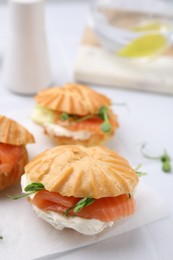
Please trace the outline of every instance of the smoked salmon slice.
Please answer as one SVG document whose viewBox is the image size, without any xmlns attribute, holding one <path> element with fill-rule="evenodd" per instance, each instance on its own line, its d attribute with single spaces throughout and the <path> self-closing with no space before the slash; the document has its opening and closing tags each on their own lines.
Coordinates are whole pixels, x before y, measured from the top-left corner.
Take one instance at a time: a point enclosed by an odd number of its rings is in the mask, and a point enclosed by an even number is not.
<svg viewBox="0 0 173 260">
<path fill-rule="evenodd" d="M 10 164 L 12 166 L 19 160 L 21 159 L 22 155 L 22 153 L 21 146 L 17 146 L 13 145 L 0 143 L 0 165 L 3 164 Z"/>
<path fill-rule="evenodd" d="M 101 221 L 107 222 L 116 220 L 133 214 L 135 206 L 135 202 L 133 198 L 125 194 L 115 197 L 110 197 L 97 199 L 90 205 L 85 207 L 78 212 L 74 213 L 72 209 L 67 214 L 70 215 L 77 216 L 88 219 L 97 219 Z M 54 192 L 49 192 L 45 190 L 40 190 L 42 191 L 37 192 L 32 201 L 34 205 L 43 210 L 48 211 L 54 211 L 60 213 L 62 213 L 69 208 L 74 206 L 82 198 L 69 197 L 63 196 L 58 193 Z"/>
<path fill-rule="evenodd" d="M 58 120 L 57 123 L 62 126 L 67 128 L 68 129 L 72 131 L 81 131 L 83 130 L 91 132 L 98 133 L 104 135 L 104 134 L 100 128 L 101 124 L 104 122 L 100 117 L 96 116 L 95 116 L 92 118 L 81 121 L 75 121 L 71 123 L 67 121 L 64 121 Z M 110 124 L 114 127 L 118 127 L 118 124 L 116 120 L 112 118 L 110 118 Z"/>
<path fill-rule="evenodd" d="M 100 126 L 103 122 L 103 120 L 96 116 L 96 117 L 82 121 L 76 122 L 72 125 L 71 124 L 70 128 L 72 131 L 87 130 L 91 132 L 100 132 Z"/>
<path fill-rule="evenodd" d="M 7 187 L 15 183 L 19 180 L 21 175 L 23 172 L 23 164 L 26 163 L 27 158 L 24 158 L 24 160 L 23 160 L 23 156 L 25 153 L 23 146 L 18 146 L 0 143 L 0 190 L 2 190 Z"/>
</svg>

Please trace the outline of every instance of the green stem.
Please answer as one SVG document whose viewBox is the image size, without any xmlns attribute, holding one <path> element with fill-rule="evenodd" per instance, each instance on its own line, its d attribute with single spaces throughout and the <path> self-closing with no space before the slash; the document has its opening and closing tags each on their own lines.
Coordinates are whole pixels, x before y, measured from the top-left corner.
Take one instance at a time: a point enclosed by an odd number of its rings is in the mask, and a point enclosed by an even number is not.
<svg viewBox="0 0 173 260">
<path fill-rule="evenodd" d="M 77 205 L 75 205 L 69 208 L 62 213 L 65 215 L 67 215 L 70 210 L 75 209 L 73 208 Z"/>
<path fill-rule="evenodd" d="M 106 110 L 103 115 L 104 119 L 105 122 L 110 124 L 109 119 L 107 112 Z"/>
<path fill-rule="evenodd" d="M 143 172 L 136 171 L 136 175 L 137 173 L 138 177 L 145 176 L 147 175 L 147 173 L 143 173 Z"/>
<path fill-rule="evenodd" d="M 88 115 L 84 117 L 82 117 L 76 120 L 78 122 L 84 121 L 91 118 L 95 117 L 97 115 L 91 114 L 93 115 Z"/>
<path fill-rule="evenodd" d="M 138 171 L 140 167 L 141 169 L 142 164 L 139 164 L 135 169 L 135 171 L 138 176 L 139 177 L 148 175 L 146 174 L 148 173 L 145 173 Z"/>
<path fill-rule="evenodd" d="M 137 165 L 137 167 L 135 168 L 135 172 L 136 171 L 143 166 L 141 165 L 143 164 L 141 164 Z"/>
<path fill-rule="evenodd" d="M 154 156 L 150 156 L 144 153 L 143 149 L 145 148 L 145 144 L 143 144 L 141 148 L 141 152 L 144 157 L 148 159 L 159 160 L 162 162 L 162 170 L 167 173 L 171 172 L 172 168 L 171 165 L 171 161 L 170 163 L 171 159 L 169 155 L 168 155 L 166 151 L 164 151 L 163 155 L 155 157 Z"/>
<path fill-rule="evenodd" d="M 148 159 L 159 160 L 160 160 L 162 156 L 151 156 L 145 153 L 144 150 L 144 149 L 146 145 L 144 143 L 141 148 L 141 152 L 144 157 Z"/>
<path fill-rule="evenodd" d="M 14 200 L 20 199 L 21 198 L 26 197 L 32 194 L 36 193 L 36 191 L 32 191 L 32 192 L 20 194 L 21 195 L 7 195 L 8 197 Z"/>
<path fill-rule="evenodd" d="M 45 188 L 43 184 L 41 183 L 36 183 L 34 182 L 29 184 L 25 187 L 24 191 L 27 193 L 23 193 L 18 195 L 13 195 L 15 196 L 8 195 L 8 197 L 13 199 L 14 200 L 15 200 L 28 196 L 37 192 L 37 191 L 44 190 Z"/>
<path fill-rule="evenodd" d="M 79 201 L 73 206 L 64 211 L 64 215 L 67 215 L 68 212 L 73 209 L 74 214 L 75 213 L 79 211 L 83 208 L 92 204 L 95 200 L 94 198 L 90 198 L 86 197 L 84 198 L 83 198 Z"/>
<path fill-rule="evenodd" d="M 100 125 L 100 129 L 105 133 L 110 132 L 111 130 L 111 125 L 109 121 L 108 110 L 108 108 L 103 106 L 103 107 L 100 108 L 98 115 L 98 116 L 103 120 L 105 121 Z"/>
</svg>

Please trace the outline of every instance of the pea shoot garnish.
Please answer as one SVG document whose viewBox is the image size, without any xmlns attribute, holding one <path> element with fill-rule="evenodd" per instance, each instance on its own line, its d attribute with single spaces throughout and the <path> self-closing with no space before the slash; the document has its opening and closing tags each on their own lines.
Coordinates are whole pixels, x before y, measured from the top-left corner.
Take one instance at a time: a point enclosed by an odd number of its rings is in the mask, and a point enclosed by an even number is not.
<svg viewBox="0 0 173 260">
<path fill-rule="evenodd" d="M 8 197 L 13 199 L 14 200 L 20 199 L 21 198 L 26 197 L 37 192 L 38 191 L 45 189 L 44 185 L 41 183 L 32 183 L 28 185 L 27 185 L 24 190 L 26 193 L 24 193 L 17 195 L 8 195 Z"/>
<path fill-rule="evenodd" d="M 61 115 L 61 119 L 64 120 L 64 121 L 69 119 L 69 115 L 67 113 L 63 112 Z"/>
<path fill-rule="evenodd" d="M 100 118 L 104 120 L 104 121 L 100 126 L 101 130 L 106 133 L 110 131 L 111 129 L 111 125 L 109 119 L 108 112 L 108 108 L 104 106 L 102 106 L 99 111 L 98 115 Z"/>
<path fill-rule="evenodd" d="M 140 169 L 142 165 L 140 163 L 135 169 L 135 171 L 138 177 L 145 176 L 148 174 L 146 173 L 145 173 L 137 170 L 139 170 Z"/>
<path fill-rule="evenodd" d="M 4 237 L 0 235 L 0 240 L 4 239 L 2 238 Z"/>
<path fill-rule="evenodd" d="M 100 130 L 101 128 L 102 132 L 106 133 L 111 131 L 111 125 L 109 120 L 108 109 L 107 107 L 103 106 L 99 109 L 99 110 L 98 114 L 94 114 L 88 115 L 82 117 L 73 115 L 70 115 L 64 112 L 61 115 L 61 120 L 65 121 L 68 120 L 72 119 L 77 122 L 81 122 L 95 117 L 95 116 L 99 116 L 104 122 L 100 125 Z"/>
<path fill-rule="evenodd" d="M 155 160 L 160 160 L 162 163 L 162 170 L 167 173 L 171 172 L 172 169 L 171 164 L 171 159 L 169 155 L 168 155 L 166 151 L 164 151 L 162 155 L 158 156 L 151 156 L 145 153 L 144 150 L 146 146 L 144 143 L 141 148 L 141 152 L 144 157 L 148 159 Z"/>
<path fill-rule="evenodd" d="M 74 210 L 72 211 L 76 213 L 77 212 L 78 212 L 83 208 L 92 204 L 95 200 L 94 198 L 84 197 L 86 198 L 84 198 L 77 202 L 77 204 L 72 207 L 71 207 L 64 211 L 64 215 L 67 215 L 69 211 Z"/>
</svg>

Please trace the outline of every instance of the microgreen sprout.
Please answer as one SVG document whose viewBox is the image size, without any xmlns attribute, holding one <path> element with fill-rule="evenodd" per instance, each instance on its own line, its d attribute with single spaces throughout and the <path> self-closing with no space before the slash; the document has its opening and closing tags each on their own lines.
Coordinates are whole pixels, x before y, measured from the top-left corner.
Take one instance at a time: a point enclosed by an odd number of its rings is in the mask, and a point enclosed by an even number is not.
<svg viewBox="0 0 173 260">
<path fill-rule="evenodd" d="M 66 120 L 73 119 L 77 122 L 81 122 L 95 117 L 95 116 L 99 116 L 104 122 L 100 125 L 100 129 L 104 132 L 106 133 L 111 131 L 111 125 L 109 119 L 108 112 L 108 108 L 104 106 L 102 106 L 99 110 L 98 114 L 94 114 L 88 115 L 81 117 L 74 115 L 70 115 L 64 112 L 61 115 L 61 120 L 65 121 Z"/>
<path fill-rule="evenodd" d="M 72 211 L 76 213 L 77 212 L 78 212 L 83 208 L 92 204 L 95 200 L 94 198 L 86 197 L 77 202 L 77 204 L 72 207 L 71 207 L 64 211 L 64 214 L 67 215 L 70 210 L 74 210 Z"/>
<path fill-rule="evenodd" d="M 139 164 L 135 169 L 135 171 L 138 176 L 139 177 L 148 175 L 146 174 L 148 173 L 146 173 L 139 171 L 138 171 L 141 167 L 143 165 Z"/>
<path fill-rule="evenodd" d="M 27 185 L 24 190 L 26 193 L 24 193 L 17 195 L 8 195 L 8 197 L 13 199 L 14 200 L 20 199 L 21 198 L 26 197 L 37 192 L 38 191 L 45 189 L 44 185 L 41 183 L 32 183 L 28 185 Z"/>
<path fill-rule="evenodd" d="M 61 115 L 61 119 L 64 120 L 64 121 L 69 119 L 69 115 L 67 113 L 63 112 Z"/>
<path fill-rule="evenodd" d="M 144 149 L 146 146 L 144 143 L 141 148 L 141 152 L 144 157 L 148 159 L 155 160 L 160 160 L 162 163 L 162 170 L 167 173 L 171 172 L 172 169 L 171 164 L 171 159 L 169 155 L 168 155 L 166 151 L 164 151 L 162 155 L 158 156 L 151 156 L 145 153 L 144 150 Z"/>
<path fill-rule="evenodd" d="M 4 239 L 2 238 L 4 237 L 0 235 L 0 240 Z"/>
<path fill-rule="evenodd" d="M 102 131 L 106 133 L 110 131 L 111 131 L 111 125 L 109 119 L 108 112 L 108 108 L 104 106 L 102 106 L 99 111 L 98 115 L 100 118 L 104 120 L 104 121 L 101 125 L 100 127 Z"/>
</svg>

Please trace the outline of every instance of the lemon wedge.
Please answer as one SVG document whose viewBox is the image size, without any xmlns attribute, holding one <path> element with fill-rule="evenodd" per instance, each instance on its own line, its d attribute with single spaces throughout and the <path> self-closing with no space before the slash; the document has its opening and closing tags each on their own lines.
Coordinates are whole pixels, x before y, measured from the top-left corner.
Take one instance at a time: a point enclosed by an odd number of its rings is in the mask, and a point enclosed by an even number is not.
<svg viewBox="0 0 173 260">
<path fill-rule="evenodd" d="M 148 35 L 144 35 L 134 40 L 127 45 L 123 48 L 116 52 L 116 55 L 127 58 L 139 58 L 151 56 L 156 54 L 163 50 L 163 49 L 167 47 L 167 40 L 163 35 L 159 34 L 146 34 Z"/>
<path fill-rule="evenodd" d="M 163 31 L 161 30 L 167 31 L 171 29 L 171 26 L 167 24 L 156 22 L 151 22 L 149 23 L 137 26 L 132 28 L 132 30 L 138 32 L 153 31 Z"/>
</svg>

